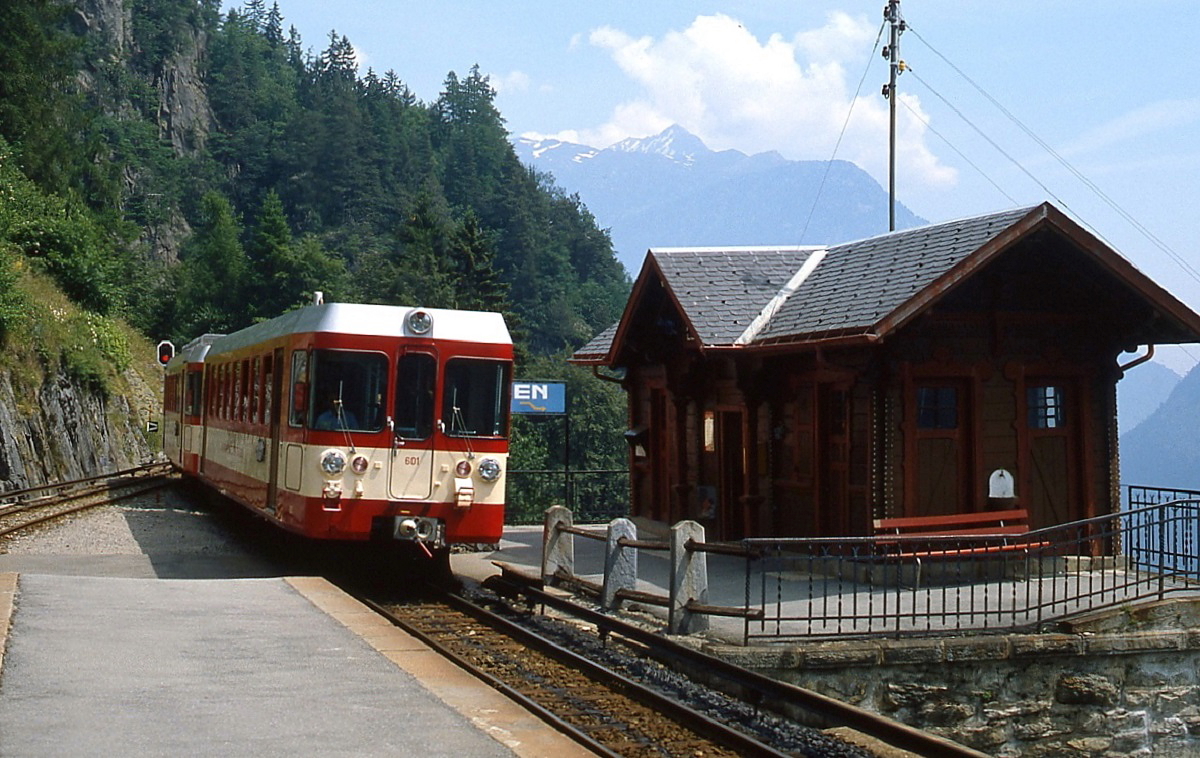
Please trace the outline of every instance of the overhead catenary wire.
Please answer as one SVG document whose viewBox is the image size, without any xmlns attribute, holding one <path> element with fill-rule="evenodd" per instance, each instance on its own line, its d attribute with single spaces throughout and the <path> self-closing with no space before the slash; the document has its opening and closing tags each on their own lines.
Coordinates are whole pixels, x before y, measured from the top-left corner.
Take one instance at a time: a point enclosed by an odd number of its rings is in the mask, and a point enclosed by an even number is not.
<svg viewBox="0 0 1200 758">
<path fill-rule="evenodd" d="M 923 124 L 926 129 L 940 139 L 964 161 L 970 166 L 985 180 L 1014 205 L 1019 205 L 1019 201 L 1006 192 L 991 176 L 954 145 L 950 140 L 935 128 L 915 109 L 902 99 L 899 103 L 904 106 L 916 120 Z"/>
<path fill-rule="evenodd" d="M 1193 279 L 1200 283 L 1200 273 L 1179 254 L 1106 193 L 1093 181 L 1074 166 L 1001 103 L 970 77 L 958 66 L 932 45 L 911 24 L 906 28 L 931 51 L 978 92 L 1041 148 L 1151 243 L 1167 255 Z M 944 97 L 914 73 L 914 77 L 1002 154 L 1016 165 L 1048 194 L 1065 207 L 1065 203 L 1038 180 L 1023 166 L 988 137 Z M 1096 229 L 1087 225 L 1098 238 L 1105 239 Z"/>
<path fill-rule="evenodd" d="M 945 97 L 917 74 L 910 66 L 907 71 L 931 93 L 939 99 L 965 123 L 998 152 L 1011 162 L 1032 181 L 1064 208 L 1071 210 L 1066 202 L 1056 194 L 1030 171 L 1017 159 L 1009 153 L 972 121 L 959 109 Z"/>
<path fill-rule="evenodd" d="M 846 116 L 830 157 L 826 164 L 809 212 L 801 231 L 798 243 L 803 243 L 805 235 L 813 218 L 829 174 L 849 124 L 857 101 L 870 69 L 870 64 L 879 48 L 883 32 L 887 25 L 886 19 L 880 26 L 870 55 L 854 94 L 851 98 Z"/>
</svg>

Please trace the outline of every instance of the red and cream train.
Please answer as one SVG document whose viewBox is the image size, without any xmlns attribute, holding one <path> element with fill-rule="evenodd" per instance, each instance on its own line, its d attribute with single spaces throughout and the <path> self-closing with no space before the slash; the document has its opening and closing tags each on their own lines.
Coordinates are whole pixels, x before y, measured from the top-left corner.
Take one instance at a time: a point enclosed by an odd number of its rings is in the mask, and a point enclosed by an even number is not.
<svg viewBox="0 0 1200 758">
<path fill-rule="evenodd" d="M 284 528 L 319 540 L 395 539 L 415 543 L 429 553 L 455 543 L 498 543 L 503 525 L 513 347 L 507 328 L 500 314 L 423 308 L 331 303 L 311 305 L 227 335 L 204 335 L 182 348 L 167 364 L 164 395 L 164 450 L 179 468 Z"/>
</svg>

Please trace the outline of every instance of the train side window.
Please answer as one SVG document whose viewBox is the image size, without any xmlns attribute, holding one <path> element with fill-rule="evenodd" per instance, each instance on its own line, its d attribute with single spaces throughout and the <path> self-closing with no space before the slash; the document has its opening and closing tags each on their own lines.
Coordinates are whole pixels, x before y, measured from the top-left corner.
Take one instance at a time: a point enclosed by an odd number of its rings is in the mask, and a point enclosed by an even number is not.
<svg viewBox="0 0 1200 758">
<path fill-rule="evenodd" d="M 186 414 L 194 416 L 200 416 L 202 409 L 202 394 L 201 390 L 202 386 L 201 380 L 203 375 L 198 372 L 188 372 L 186 375 Z"/>
<path fill-rule="evenodd" d="M 272 409 L 273 378 L 274 374 L 273 360 L 271 355 L 266 355 L 263 359 L 263 398 L 261 406 L 262 414 L 262 422 L 269 425 L 272 421 L 271 415 Z"/>
<path fill-rule="evenodd" d="M 223 420 L 227 418 L 228 400 L 228 364 L 223 364 L 218 367 L 218 378 L 220 390 L 217 414 L 218 418 Z"/>
<path fill-rule="evenodd" d="M 261 357 L 255 357 L 251 362 L 251 374 L 249 398 L 249 421 L 256 424 L 262 422 L 259 416 L 261 389 Z"/>
<path fill-rule="evenodd" d="M 233 400 L 231 410 L 231 417 L 235 420 L 239 421 L 243 419 L 243 415 L 245 392 L 245 379 L 244 362 L 233 363 Z"/>
<path fill-rule="evenodd" d="M 239 421 L 245 421 L 249 420 L 248 412 L 249 410 L 251 386 L 250 379 L 251 374 L 250 369 L 250 360 L 245 360 L 240 363 L 239 371 L 240 379 L 239 383 L 240 387 L 240 400 L 237 411 L 237 417 Z"/>
<path fill-rule="evenodd" d="M 291 398 L 289 420 L 290 426 L 304 426 L 306 414 L 308 404 L 308 353 L 303 350 L 293 350 L 292 355 L 291 384 Z"/>
<path fill-rule="evenodd" d="M 233 397 L 233 368 L 231 364 L 224 364 L 222 367 L 223 385 L 224 389 L 223 394 L 223 400 L 222 417 L 226 420 L 232 419 Z"/>
<path fill-rule="evenodd" d="M 433 398 L 436 373 L 436 359 L 432 355 L 424 353 L 407 353 L 399 359 L 395 405 L 394 434 L 399 437 L 414 439 L 428 438 L 432 431 L 434 404 Z"/>
</svg>

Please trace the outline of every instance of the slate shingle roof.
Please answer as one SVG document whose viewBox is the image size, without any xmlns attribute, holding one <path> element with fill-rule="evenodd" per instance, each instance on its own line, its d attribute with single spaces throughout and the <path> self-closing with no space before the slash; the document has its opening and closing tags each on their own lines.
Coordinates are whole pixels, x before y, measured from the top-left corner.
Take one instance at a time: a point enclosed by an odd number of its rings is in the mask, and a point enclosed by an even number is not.
<svg viewBox="0 0 1200 758">
<path fill-rule="evenodd" d="M 635 297 L 648 277 L 660 276 L 704 346 L 760 345 L 781 342 L 803 342 L 829 336 L 865 334 L 890 328 L 907 318 L 906 307 L 921 309 L 931 296 L 931 285 L 1020 222 L 1049 218 L 1067 234 L 1086 233 L 1048 203 L 1041 206 L 1011 210 L 892 233 L 822 249 L 809 247 L 669 249 L 651 250 L 634 291 Z M 1200 317 L 1137 271 L 1113 251 L 1103 246 L 1093 252 L 1171 318 L 1177 332 L 1156 332 L 1157 337 L 1183 342 L 1200 334 Z M 600 334 L 572 358 L 579 362 L 594 363 L 613 358 L 611 352 L 623 324 L 617 324 Z M 637 329 L 637 324 L 624 324 L 625 329 Z M 761 316 L 760 323 L 746 331 Z"/>
<path fill-rule="evenodd" d="M 668 286 L 704 345 L 732 345 L 759 315 L 767 303 L 781 291 L 804 263 L 818 249 L 813 247 L 709 249 L 698 250 L 666 249 L 651 250 Z"/>
<path fill-rule="evenodd" d="M 816 270 L 787 300 L 758 336 L 759 341 L 836 332 L 865 332 L 964 259 L 1030 212 L 1032 207 L 1014 210 L 902 231 L 832 247 Z"/>
<path fill-rule="evenodd" d="M 619 326 L 619 322 L 613 324 L 598 334 L 591 340 L 573 354 L 572 360 L 592 362 L 599 361 L 606 357 L 609 352 Z"/>
</svg>

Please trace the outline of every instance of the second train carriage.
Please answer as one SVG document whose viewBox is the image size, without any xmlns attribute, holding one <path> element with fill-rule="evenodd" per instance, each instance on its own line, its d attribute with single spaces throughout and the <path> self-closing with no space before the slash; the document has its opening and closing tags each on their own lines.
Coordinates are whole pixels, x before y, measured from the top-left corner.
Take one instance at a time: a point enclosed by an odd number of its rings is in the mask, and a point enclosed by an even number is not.
<svg viewBox="0 0 1200 758">
<path fill-rule="evenodd" d="M 400 539 L 434 550 L 455 543 L 495 543 L 503 528 L 512 356 L 512 340 L 500 314 L 423 308 L 334 303 L 308 306 L 228 335 L 205 335 L 184 346 L 166 367 L 164 449 L 175 465 L 284 528 L 313 538 L 337 540 Z"/>
</svg>

